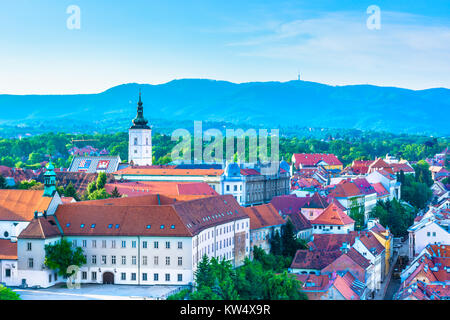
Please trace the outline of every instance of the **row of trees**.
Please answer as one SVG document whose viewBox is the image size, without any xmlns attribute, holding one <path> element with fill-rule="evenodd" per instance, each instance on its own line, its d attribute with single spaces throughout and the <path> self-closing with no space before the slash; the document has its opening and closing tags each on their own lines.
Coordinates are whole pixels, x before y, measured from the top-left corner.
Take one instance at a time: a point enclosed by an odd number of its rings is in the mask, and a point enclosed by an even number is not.
<svg viewBox="0 0 450 320">
<path fill-rule="evenodd" d="M 293 153 L 332 153 L 337 155 L 346 165 L 357 159 L 372 159 L 376 156 L 383 156 L 388 153 L 401 157 L 410 161 L 416 161 L 432 156 L 448 146 L 449 142 L 447 138 L 430 138 L 425 136 L 409 135 L 398 135 L 380 132 L 354 132 L 354 130 L 344 130 L 325 139 L 304 136 L 280 137 L 279 146 L 280 156 L 290 160 Z M 56 167 L 69 167 L 72 158 L 67 151 L 75 145 L 71 140 L 92 140 L 91 144 L 100 150 L 106 148 L 113 155 L 119 155 L 122 160 L 126 161 L 128 156 L 128 135 L 125 131 L 112 134 L 86 134 L 48 133 L 20 139 L 0 139 L 0 164 L 5 166 L 37 169 L 41 167 L 40 163 L 47 160 L 48 155 L 52 155 Z M 171 161 L 171 151 L 178 141 L 172 141 L 171 136 L 157 133 L 153 133 L 152 139 L 154 164 L 165 164 Z M 208 143 L 204 142 L 202 146 L 206 147 Z M 248 156 L 248 144 L 245 150 Z M 222 145 L 226 146 L 225 137 Z M 194 142 L 192 137 L 192 148 Z M 226 150 L 224 146 L 223 155 Z"/>
<path fill-rule="evenodd" d="M 288 274 L 286 270 L 278 273 L 261 262 L 260 259 L 267 260 L 267 254 L 260 248 L 254 246 L 254 251 L 255 257 L 253 262 L 246 258 L 243 265 L 234 269 L 229 261 L 212 258 L 210 261 L 205 254 L 201 260 L 195 273 L 195 287 L 192 291 L 187 289 L 169 297 L 170 300 L 182 299 L 197 300 L 290 300 L 307 300 L 306 296 L 301 290 L 301 284 L 292 274 Z"/>
</svg>

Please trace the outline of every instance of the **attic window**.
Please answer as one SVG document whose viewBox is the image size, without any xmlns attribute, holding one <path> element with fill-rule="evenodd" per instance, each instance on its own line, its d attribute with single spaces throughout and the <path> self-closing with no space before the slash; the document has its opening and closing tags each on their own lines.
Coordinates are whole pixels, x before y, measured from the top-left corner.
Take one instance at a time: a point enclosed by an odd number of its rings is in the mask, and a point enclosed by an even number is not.
<svg viewBox="0 0 450 320">
<path fill-rule="evenodd" d="M 82 224 L 81 223 L 80 228 L 84 228 L 85 224 Z"/>
<path fill-rule="evenodd" d="M 151 225 L 147 225 L 146 228 L 146 229 L 150 229 L 151 227 Z"/>
<path fill-rule="evenodd" d="M 70 227 L 70 223 L 68 223 L 67 222 L 66 227 Z"/>
<path fill-rule="evenodd" d="M 95 228 L 96 224 L 93 224 L 92 223 L 91 228 Z"/>
<path fill-rule="evenodd" d="M 164 229 L 164 225 L 162 225 L 161 224 L 160 229 Z"/>
<path fill-rule="evenodd" d="M 119 224 L 116 224 L 115 227 L 117 230 L 119 228 Z"/>
<path fill-rule="evenodd" d="M 108 228 L 112 228 L 112 226 L 114 225 L 110 224 L 109 223 Z"/>
<path fill-rule="evenodd" d="M 175 229 L 175 225 L 171 225 L 171 229 Z"/>
<path fill-rule="evenodd" d="M 49 223 L 52 225 L 56 225 L 54 221 L 50 220 L 49 219 Z"/>
</svg>

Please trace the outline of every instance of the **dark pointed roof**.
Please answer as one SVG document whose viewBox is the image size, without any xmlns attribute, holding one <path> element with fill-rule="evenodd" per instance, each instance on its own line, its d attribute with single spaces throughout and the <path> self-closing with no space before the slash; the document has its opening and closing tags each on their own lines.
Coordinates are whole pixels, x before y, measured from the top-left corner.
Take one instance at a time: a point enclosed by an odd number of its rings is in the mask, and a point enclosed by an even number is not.
<svg viewBox="0 0 450 320">
<path fill-rule="evenodd" d="M 145 119 L 143 115 L 143 104 L 141 100 L 141 92 L 139 92 L 139 99 L 138 103 L 137 112 L 136 118 L 132 120 L 133 124 L 130 128 L 131 129 L 149 129 L 151 128 L 147 125 L 148 121 L 148 120 Z"/>
</svg>

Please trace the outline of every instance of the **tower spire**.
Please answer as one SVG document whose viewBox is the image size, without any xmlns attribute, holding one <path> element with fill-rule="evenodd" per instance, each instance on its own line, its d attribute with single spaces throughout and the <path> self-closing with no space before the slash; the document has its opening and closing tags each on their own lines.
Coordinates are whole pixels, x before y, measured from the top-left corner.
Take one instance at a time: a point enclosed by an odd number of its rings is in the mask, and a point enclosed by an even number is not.
<svg viewBox="0 0 450 320">
<path fill-rule="evenodd" d="M 135 118 L 135 119 L 132 120 L 133 124 L 134 125 L 129 128 L 131 129 L 149 129 L 151 128 L 147 125 L 148 121 L 144 118 L 143 113 L 143 103 L 141 97 L 141 91 L 139 88 L 139 100 L 137 104 L 138 105 L 137 110 L 137 114 Z"/>
</svg>

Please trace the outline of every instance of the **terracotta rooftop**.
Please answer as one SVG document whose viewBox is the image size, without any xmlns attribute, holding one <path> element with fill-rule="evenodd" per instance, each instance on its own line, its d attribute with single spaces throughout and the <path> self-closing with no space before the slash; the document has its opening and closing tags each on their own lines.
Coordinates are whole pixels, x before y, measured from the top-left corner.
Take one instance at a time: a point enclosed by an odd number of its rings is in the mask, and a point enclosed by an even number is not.
<svg viewBox="0 0 450 320">
<path fill-rule="evenodd" d="M 333 251 L 338 250 L 342 247 L 344 242 L 350 247 L 354 244 L 355 238 L 359 235 L 354 231 L 344 234 L 315 234 L 313 240 L 308 243 L 309 247 L 313 250 L 326 251 Z"/>
<path fill-rule="evenodd" d="M 0 220 L 29 221 L 33 219 L 35 211 L 42 212 L 47 210 L 52 199 L 52 197 L 43 197 L 43 190 L 22 190 L 4 189 L 0 189 Z"/>
<path fill-rule="evenodd" d="M 344 213 L 342 209 L 339 208 L 336 204 L 332 203 L 315 219 L 311 221 L 312 224 L 331 225 L 346 225 L 353 224 L 355 221 L 346 214 Z"/>
<path fill-rule="evenodd" d="M 0 239 L 0 260 L 17 260 L 17 242 L 12 242 L 8 239 Z"/>
<path fill-rule="evenodd" d="M 276 210 L 280 211 L 284 215 L 288 215 L 296 212 L 300 212 L 302 207 L 304 206 L 307 200 L 306 198 L 302 197 L 298 197 L 294 195 L 282 195 L 284 196 L 279 196 L 273 197 L 270 203 L 274 206 Z"/>
<path fill-rule="evenodd" d="M 188 169 L 166 168 L 150 168 L 132 167 L 128 167 L 117 171 L 113 173 L 116 175 L 151 175 L 182 176 L 219 176 L 223 174 L 224 170 L 220 169 Z"/>
<path fill-rule="evenodd" d="M 329 165 L 342 165 L 341 161 L 333 154 L 319 154 L 295 153 L 294 156 L 296 169 L 301 164 L 304 166 L 316 166 L 319 162 L 323 161 L 327 163 Z"/>
<path fill-rule="evenodd" d="M 295 269 L 306 269 L 321 270 L 327 266 L 340 256 L 343 253 L 339 250 L 331 251 L 324 252 L 326 251 L 297 250 L 296 254 L 291 264 L 290 268 Z"/>
<path fill-rule="evenodd" d="M 57 221 L 56 221 L 54 216 L 52 215 L 46 217 L 48 218 L 43 217 L 39 217 L 31 221 L 28 225 L 20 234 L 18 238 L 23 239 L 44 239 L 62 235 L 57 225 Z"/>
<path fill-rule="evenodd" d="M 123 195 L 132 196 L 139 196 L 147 194 L 161 194 L 171 196 L 176 195 L 217 195 L 219 194 L 206 183 L 200 182 L 190 182 L 154 181 L 138 181 L 134 182 L 123 182 L 109 183 L 105 185 L 105 189 L 110 194 L 116 186 L 119 193 Z"/>
<path fill-rule="evenodd" d="M 251 230 L 262 228 L 274 226 L 282 225 L 286 222 L 280 215 L 273 205 L 269 203 L 270 204 L 266 204 L 249 207 L 243 207 L 244 211 L 250 219 L 250 228 Z"/>
<path fill-rule="evenodd" d="M 330 196 L 336 198 L 345 198 L 362 195 L 363 194 L 355 184 L 349 181 L 342 180 L 339 184 L 335 185 L 334 184 L 334 189 L 331 189 Z"/>
<path fill-rule="evenodd" d="M 232 195 L 214 196 L 186 201 L 178 201 L 168 197 L 157 195 L 145 195 L 147 196 L 85 201 L 60 205 L 56 211 L 55 215 L 65 235 L 110 235 L 123 236 L 127 235 L 156 236 L 192 236 L 204 229 L 216 225 L 248 217 Z"/>
<path fill-rule="evenodd" d="M 289 220 L 290 219 L 294 226 L 296 231 L 298 232 L 304 230 L 313 228 L 312 227 L 311 223 L 301 212 L 297 212 L 288 216 Z"/>
</svg>

